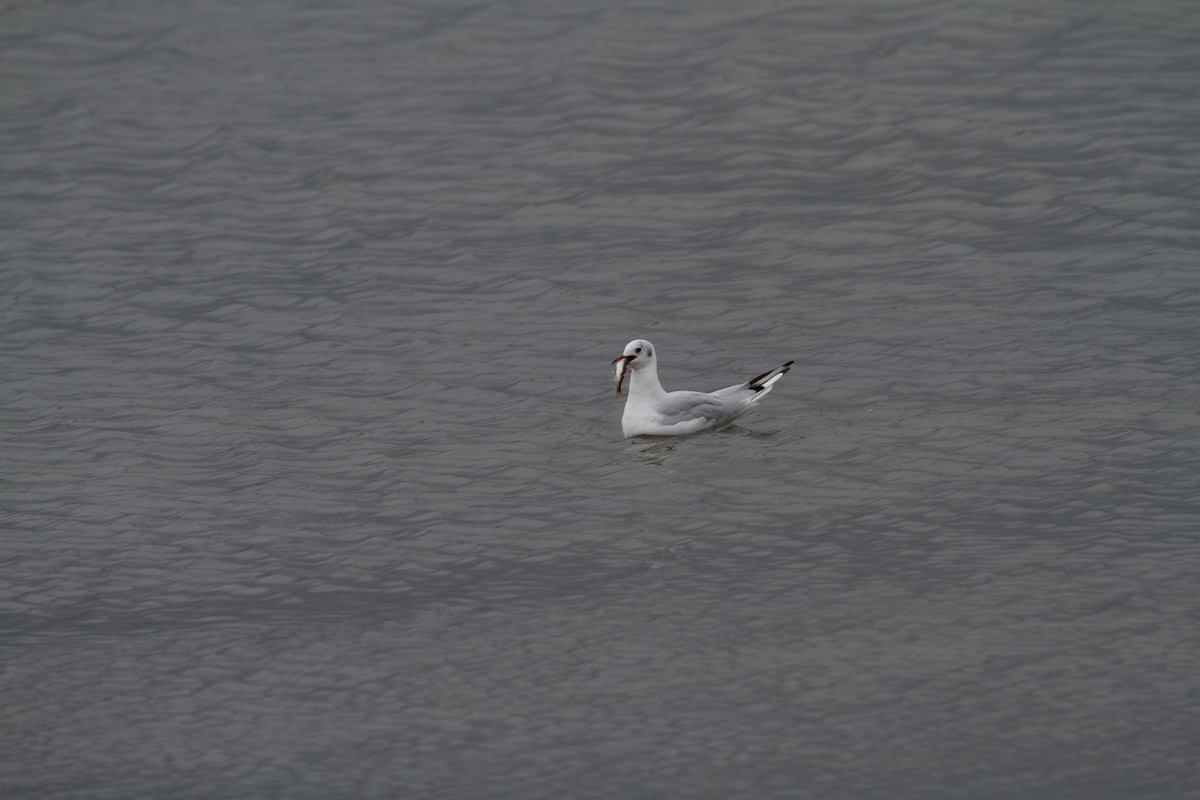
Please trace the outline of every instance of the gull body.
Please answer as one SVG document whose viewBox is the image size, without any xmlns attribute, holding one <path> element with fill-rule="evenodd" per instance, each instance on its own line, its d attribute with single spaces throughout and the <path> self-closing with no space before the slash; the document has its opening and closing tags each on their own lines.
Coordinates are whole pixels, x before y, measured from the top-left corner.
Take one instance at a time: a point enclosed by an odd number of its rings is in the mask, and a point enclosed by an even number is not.
<svg viewBox="0 0 1200 800">
<path fill-rule="evenodd" d="M 619 398 L 621 381 L 627 372 L 630 380 L 627 399 L 622 419 L 622 429 L 625 437 L 644 435 L 670 436 L 687 434 L 727 425 L 750 409 L 769 393 L 774 385 L 790 368 L 793 362 L 788 362 L 748 381 L 711 392 L 683 391 L 667 392 L 662 386 L 658 376 L 656 347 L 646 339 L 633 339 L 613 362 L 617 365 L 614 377 Z"/>
</svg>

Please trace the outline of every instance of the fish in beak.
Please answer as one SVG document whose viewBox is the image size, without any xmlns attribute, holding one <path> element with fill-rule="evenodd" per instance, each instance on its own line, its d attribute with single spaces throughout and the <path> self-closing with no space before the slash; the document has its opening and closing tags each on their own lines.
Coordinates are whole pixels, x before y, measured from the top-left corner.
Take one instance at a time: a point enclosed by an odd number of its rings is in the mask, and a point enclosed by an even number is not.
<svg viewBox="0 0 1200 800">
<path fill-rule="evenodd" d="M 623 381 L 627 371 L 628 364 L 634 360 L 637 356 L 627 356 L 623 354 L 613 360 L 614 367 L 613 381 L 616 384 L 615 395 L 618 399 L 622 397 L 622 391 Z"/>
</svg>

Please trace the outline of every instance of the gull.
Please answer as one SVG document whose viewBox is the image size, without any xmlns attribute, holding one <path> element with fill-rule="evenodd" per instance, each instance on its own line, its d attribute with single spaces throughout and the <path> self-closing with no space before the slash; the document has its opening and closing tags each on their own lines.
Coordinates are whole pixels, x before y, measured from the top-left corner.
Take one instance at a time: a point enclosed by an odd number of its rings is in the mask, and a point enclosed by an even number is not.
<svg viewBox="0 0 1200 800">
<path fill-rule="evenodd" d="M 772 387 L 790 368 L 794 362 L 790 361 L 748 381 L 711 392 L 683 391 L 667 392 L 660 383 L 657 370 L 657 348 L 646 339 L 631 340 L 616 359 L 613 379 L 616 384 L 616 397 L 620 398 L 623 381 L 627 371 L 630 376 L 628 395 L 622 419 L 622 430 L 626 438 L 641 435 L 667 436 L 688 434 L 727 425 L 747 411 L 771 391 Z"/>
</svg>

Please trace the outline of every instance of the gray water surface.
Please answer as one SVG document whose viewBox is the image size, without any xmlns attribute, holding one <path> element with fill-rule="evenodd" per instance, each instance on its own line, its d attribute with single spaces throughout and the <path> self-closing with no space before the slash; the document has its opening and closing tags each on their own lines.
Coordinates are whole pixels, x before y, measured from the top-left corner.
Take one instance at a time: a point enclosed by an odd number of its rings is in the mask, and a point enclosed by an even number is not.
<svg viewBox="0 0 1200 800">
<path fill-rule="evenodd" d="M 0 793 L 6 798 L 493 798 L 1136 799 L 1200 797 L 1200 592 L 1200 191 L 1200 11 L 1186 2 L 645 2 L 30 2 L 0 12 L 0 724 Z M 636 335 L 655 341 L 667 388 L 716 389 L 796 358 L 796 366 L 737 428 L 670 440 L 622 439 L 608 363 Z"/>
</svg>

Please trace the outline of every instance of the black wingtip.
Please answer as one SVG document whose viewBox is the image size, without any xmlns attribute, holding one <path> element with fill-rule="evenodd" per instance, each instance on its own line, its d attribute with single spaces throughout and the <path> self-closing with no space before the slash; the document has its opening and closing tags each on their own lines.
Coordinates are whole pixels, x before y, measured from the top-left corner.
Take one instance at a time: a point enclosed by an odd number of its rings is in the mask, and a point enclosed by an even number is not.
<svg viewBox="0 0 1200 800">
<path fill-rule="evenodd" d="M 786 374 L 794 363 L 794 361 L 789 361 L 782 365 L 766 372 L 750 380 L 746 386 L 755 391 L 761 391 L 763 387 L 764 382 L 777 375 Z"/>
</svg>

